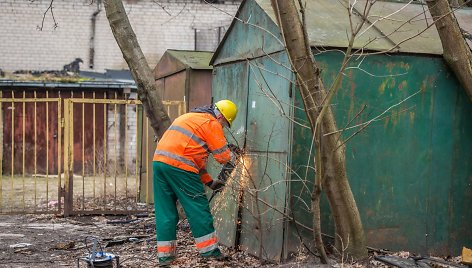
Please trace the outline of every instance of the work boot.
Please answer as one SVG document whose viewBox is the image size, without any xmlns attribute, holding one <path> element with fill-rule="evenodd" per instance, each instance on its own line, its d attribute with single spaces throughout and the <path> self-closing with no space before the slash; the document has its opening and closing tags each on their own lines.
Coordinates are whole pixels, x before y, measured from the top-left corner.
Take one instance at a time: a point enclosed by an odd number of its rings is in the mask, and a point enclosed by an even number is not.
<svg viewBox="0 0 472 268">
<path fill-rule="evenodd" d="M 164 258 L 159 258 L 158 263 L 158 267 L 171 267 L 172 264 L 175 259 L 176 258 L 168 257 L 162 257 Z"/>
<path fill-rule="evenodd" d="M 226 261 L 231 260 L 231 257 L 226 255 L 223 253 L 222 253 L 218 248 L 214 250 L 203 255 L 202 256 L 204 260 L 209 260 Z"/>
<path fill-rule="evenodd" d="M 222 254 L 212 257 L 209 258 L 213 258 L 218 261 L 227 261 L 231 260 L 231 257 L 223 253 L 220 253 Z"/>
</svg>

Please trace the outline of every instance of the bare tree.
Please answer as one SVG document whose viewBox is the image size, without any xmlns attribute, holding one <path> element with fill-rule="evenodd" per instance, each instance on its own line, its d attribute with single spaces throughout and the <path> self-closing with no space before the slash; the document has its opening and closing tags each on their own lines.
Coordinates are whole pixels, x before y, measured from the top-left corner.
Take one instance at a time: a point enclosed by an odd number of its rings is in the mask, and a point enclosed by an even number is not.
<svg viewBox="0 0 472 268">
<path fill-rule="evenodd" d="M 443 56 L 448 65 L 450 66 L 469 97 L 472 101 L 472 53 L 463 36 L 461 29 L 447 0 L 427 0 L 426 2 L 432 17 L 439 34 L 442 43 L 443 51 Z"/>
<path fill-rule="evenodd" d="M 336 230 L 336 247 L 341 250 L 345 250 L 351 256 L 358 259 L 367 256 L 364 233 L 358 209 L 350 188 L 346 172 L 345 157 L 345 145 L 341 140 L 334 116 L 329 104 L 342 79 L 342 72 L 347 65 L 356 34 L 360 31 L 363 25 L 351 26 L 351 36 L 348 49 L 339 74 L 330 90 L 326 90 L 320 77 L 320 70 L 313 57 L 304 26 L 300 18 L 297 8 L 301 9 L 304 18 L 303 7 L 300 2 L 298 8 L 294 1 L 272 0 L 272 4 L 284 37 L 292 67 L 295 72 L 307 115 L 314 135 L 317 150 L 315 163 L 316 169 L 315 185 L 312 197 L 312 209 L 314 213 L 314 233 L 317 246 L 323 261 L 327 261 L 321 238 L 319 199 L 322 188 L 326 191 L 332 211 Z M 109 22 L 118 43 L 138 85 L 139 96 L 144 105 L 146 112 L 157 135 L 162 134 L 169 125 L 170 121 L 163 108 L 160 97 L 155 87 L 151 71 L 141 51 L 120 0 L 105 0 L 105 6 Z M 367 1 L 365 10 L 367 11 L 372 1 Z M 432 11 L 433 16 L 446 17 L 447 12 L 435 16 Z M 470 74 L 470 55 L 468 61 Z M 446 1 L 438 0 L 433 2 Z"/>
<path fill-rule="evenodd" d="M 162 103 L 162 99 L 156 87 L 153 74 L 140 47 L 135 34 L 131 26 L 121 0 L 105 0 L 104 2 L 107 18 L 115 38 L 131 71 L 137 86 L 139 98 L 143 104 L 144 109 L 156 136 L 159 137 L 164 133 L 171 123 L 170 119 Z"/>
<path fill-rule="evenodd" d="M 370 8 L 377 1 L 365 1 L 364 14 L 358 14 L 362 20 L 360 24 L 353 26 L 351 17 L 355 16 L 354 5 L 349 1 L 348 11 L 351 29 L 350 36 L 342 65 L 332 86 L 326 90 L 320 77 L 320 70 L 311 52 L 305 25 L 305 12 L 303 3 L 299 0 L 297 6 L 294 0 L 288 1 L 271 0 L 272 6 L 283 35 L 293 70 L 296 75 L 299 88 L 313 133 L 316 150 L 315 161 L 316 169 L 312 199 L 312 211 L 314 215 L 314 231 L 315 243 L 323 259 L 325 259 L 321 236 L 319 198 L 322 189 L 326 191 L 335 222 L 336 240 L 336 247 L 340 250 L 344 249 L 343 243 L 347 245 L 347 253 L 356 258 L 365 256 L 366 252 L 363 248 L 365 244 L 364 235 L 358 211 L 350 189 L 345 168 L 344 143 L 340 143 L 340 136 L 332 137 L 325 133 L 343 132 L 337 129 L 335 120 L 330 107 L 331 97 L 336 93 L 342 79 L 342 74 L 350 60 L 351 56 L 358 53 L 365 54 L 361 49 L 353 52 L 354 38 L 366 31 L 359 32 L 366 22 Z M 471 52 L 464 39 L 460 28 L 449 5 L 447 0 L 431 0 L 427 2 L 434 21 L 426 27 L 424 31 L 435 24 L 441 37 L 444 53 L 444 57 L 455 73 L 468 95 L 472 100 L 472 71 L 472 61 Z M 418 32 L 400 43 L 420 35 Z M 371 25 L 367 29 L 373 26 L 376 22 L 367 22 Z"/>
<path fill-rule="evenodd" d="M 326 192 L 332 212 L 334 220 L 336 236 L 336 247 L 340 250 L 346 249 L 346 253 L 357 259 L 366 257 L 367 253 L 364 233 L 358 209 L 348 182 L 345 159 L 345 146 L 340 139 L 339 134 L 324 136 L 321 143 L 322 133 L 330 133 L 338 131 L 334 115 L 329 105 L 331 98 L 340 84 L 343 70 L 340 71 L 328 95 L 320 76 L 320 69 L 317 65 L 312 54 L 305 28 L 301 20 L 294 1 L 272 0 L 272 4 L 284 38 L 292 67 L 296 75 L 299 88 L 315 140 L 316 151 L 315 158 L 316 173 L 312 201 L 312 206 L 315 243 L 324 263 L 328 261 L 321 238 L 320 215 L 319 203 L 322 186 Z M 354 28 L 350 43 L 351 49 L 354 41 L 353 37 L 357 34 L 363 25 Z M 345 57 L 342 68 L 346 67 L 349 58 Z M 300 7 L 303 13 L 303 7 L 300 2 Z M 349 50 L 346 56 L 350 55 Z"/>
<path fill-rule="evenodd" d="M 472 7 L 472 1 L 464 0 L 449 0 L 449 4 L 450 3 L 452 7 L 459 7 L 463 5 L 465 5 L 471 7 Z"/>
</svg>

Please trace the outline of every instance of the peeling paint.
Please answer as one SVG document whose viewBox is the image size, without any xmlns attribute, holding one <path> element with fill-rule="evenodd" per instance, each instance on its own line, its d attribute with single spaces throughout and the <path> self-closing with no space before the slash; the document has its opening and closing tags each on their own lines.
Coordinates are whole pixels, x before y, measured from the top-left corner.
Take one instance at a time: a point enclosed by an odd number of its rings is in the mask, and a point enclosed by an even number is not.
<svg viewBox="0 0 472 268">
<path fill-rule="evenodd" d="M 422 92 L 426 91 L 428 80 L 428 76 L 426 76 L 425 79 L 422 80 L 421 84 L 420 89 Z"/>
<path fill-rule="evenodd" d="M 380 94 L 384 94 L 385 90 L 385 87 L 388 81 L 387 80 L 383 80 L 385 81 L 381 81 L 383 82 L 380 84 L 378 89 Z"/>
<path fill-rule="evenodd" d="M 390 120 L 389 121 L 389 117 L 387 117 L 386 119 L 385 117 L 384 124 L 384 128 L 387 128 Z"/>
<path fill-rule="evenodd" d="M 391 117 L 390 115 L 392 127 L 394 127 L 399 123 L 400 119 L 400 112 L 397 110 L 393 110 L 391 113 Z"/>
<path fill-rule="evenodd" d="M 409 64 L 402 61 L 402 62 L 399 63 L 400 67 L 401 68 L 407 71 L 410 69 L 410 65 Z"/>
<path fill-rule="evenodd" d="M 400 91 L 407 87 L 408 85 L 407 81 L 405 80 L 403 80 L 400 84 L 399 82 L 398 88 Z"/>
<path fill-rule="evenodd" d="M 392 73 L 394 68 L 396 67 L 396 63 L 392 62 L 387 62 L 385 66 L 385 68 L 390 72 L 388 73 Z"/>
<path fill-rule="evenodd" d="M 414 111 L 410 111 L 409 113 L 410 125 L 413 125 L 415 120 L 415 113 Z"/>
</svg>

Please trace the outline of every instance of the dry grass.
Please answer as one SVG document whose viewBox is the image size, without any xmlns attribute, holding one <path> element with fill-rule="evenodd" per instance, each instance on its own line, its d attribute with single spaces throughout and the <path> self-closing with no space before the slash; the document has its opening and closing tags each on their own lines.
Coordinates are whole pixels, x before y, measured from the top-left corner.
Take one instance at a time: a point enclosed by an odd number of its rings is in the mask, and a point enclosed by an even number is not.
<svg viewBox="0 0 472 268">
<path fill-rule="evenodd" d="M 24 177 L 16 175 L 12 177 L 3 175 L 0 180 L 0 212 L 20 212 L 25 213 L 52 212 L 58 211 L 60 187 L 64 187 L 64 176 L 62 175 L 60 179 L 57 175 L 40 175 Z M 94 210 L 98 209 L 111 210 L 137 210 L 139 206 L 136 198 L 138 191 L 138 186 L 139 178 L 132 176 L 125 177 L 125 175 L 111 176 L 80 176 L 74 175 L 73 180 L 73 205 L 74 209 L 83 210 Z"/>
</svg>

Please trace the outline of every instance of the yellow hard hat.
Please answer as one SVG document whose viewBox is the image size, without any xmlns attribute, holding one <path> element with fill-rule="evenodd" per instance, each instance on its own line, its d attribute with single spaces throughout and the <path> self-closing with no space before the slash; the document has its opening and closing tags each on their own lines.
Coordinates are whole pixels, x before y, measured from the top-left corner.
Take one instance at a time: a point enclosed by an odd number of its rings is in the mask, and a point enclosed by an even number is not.
<svg viewBox="0 0 472 268">
<path fill-rule="evenodd" d="M 216 101 L 215 105 L 224 117 L 228 122 L 231 127 L 232 123 L 235 119 L 238 111 L 237 107 L 232 101 L 228 100 L 221 100 L 217 102 Z"/>
</svg>

